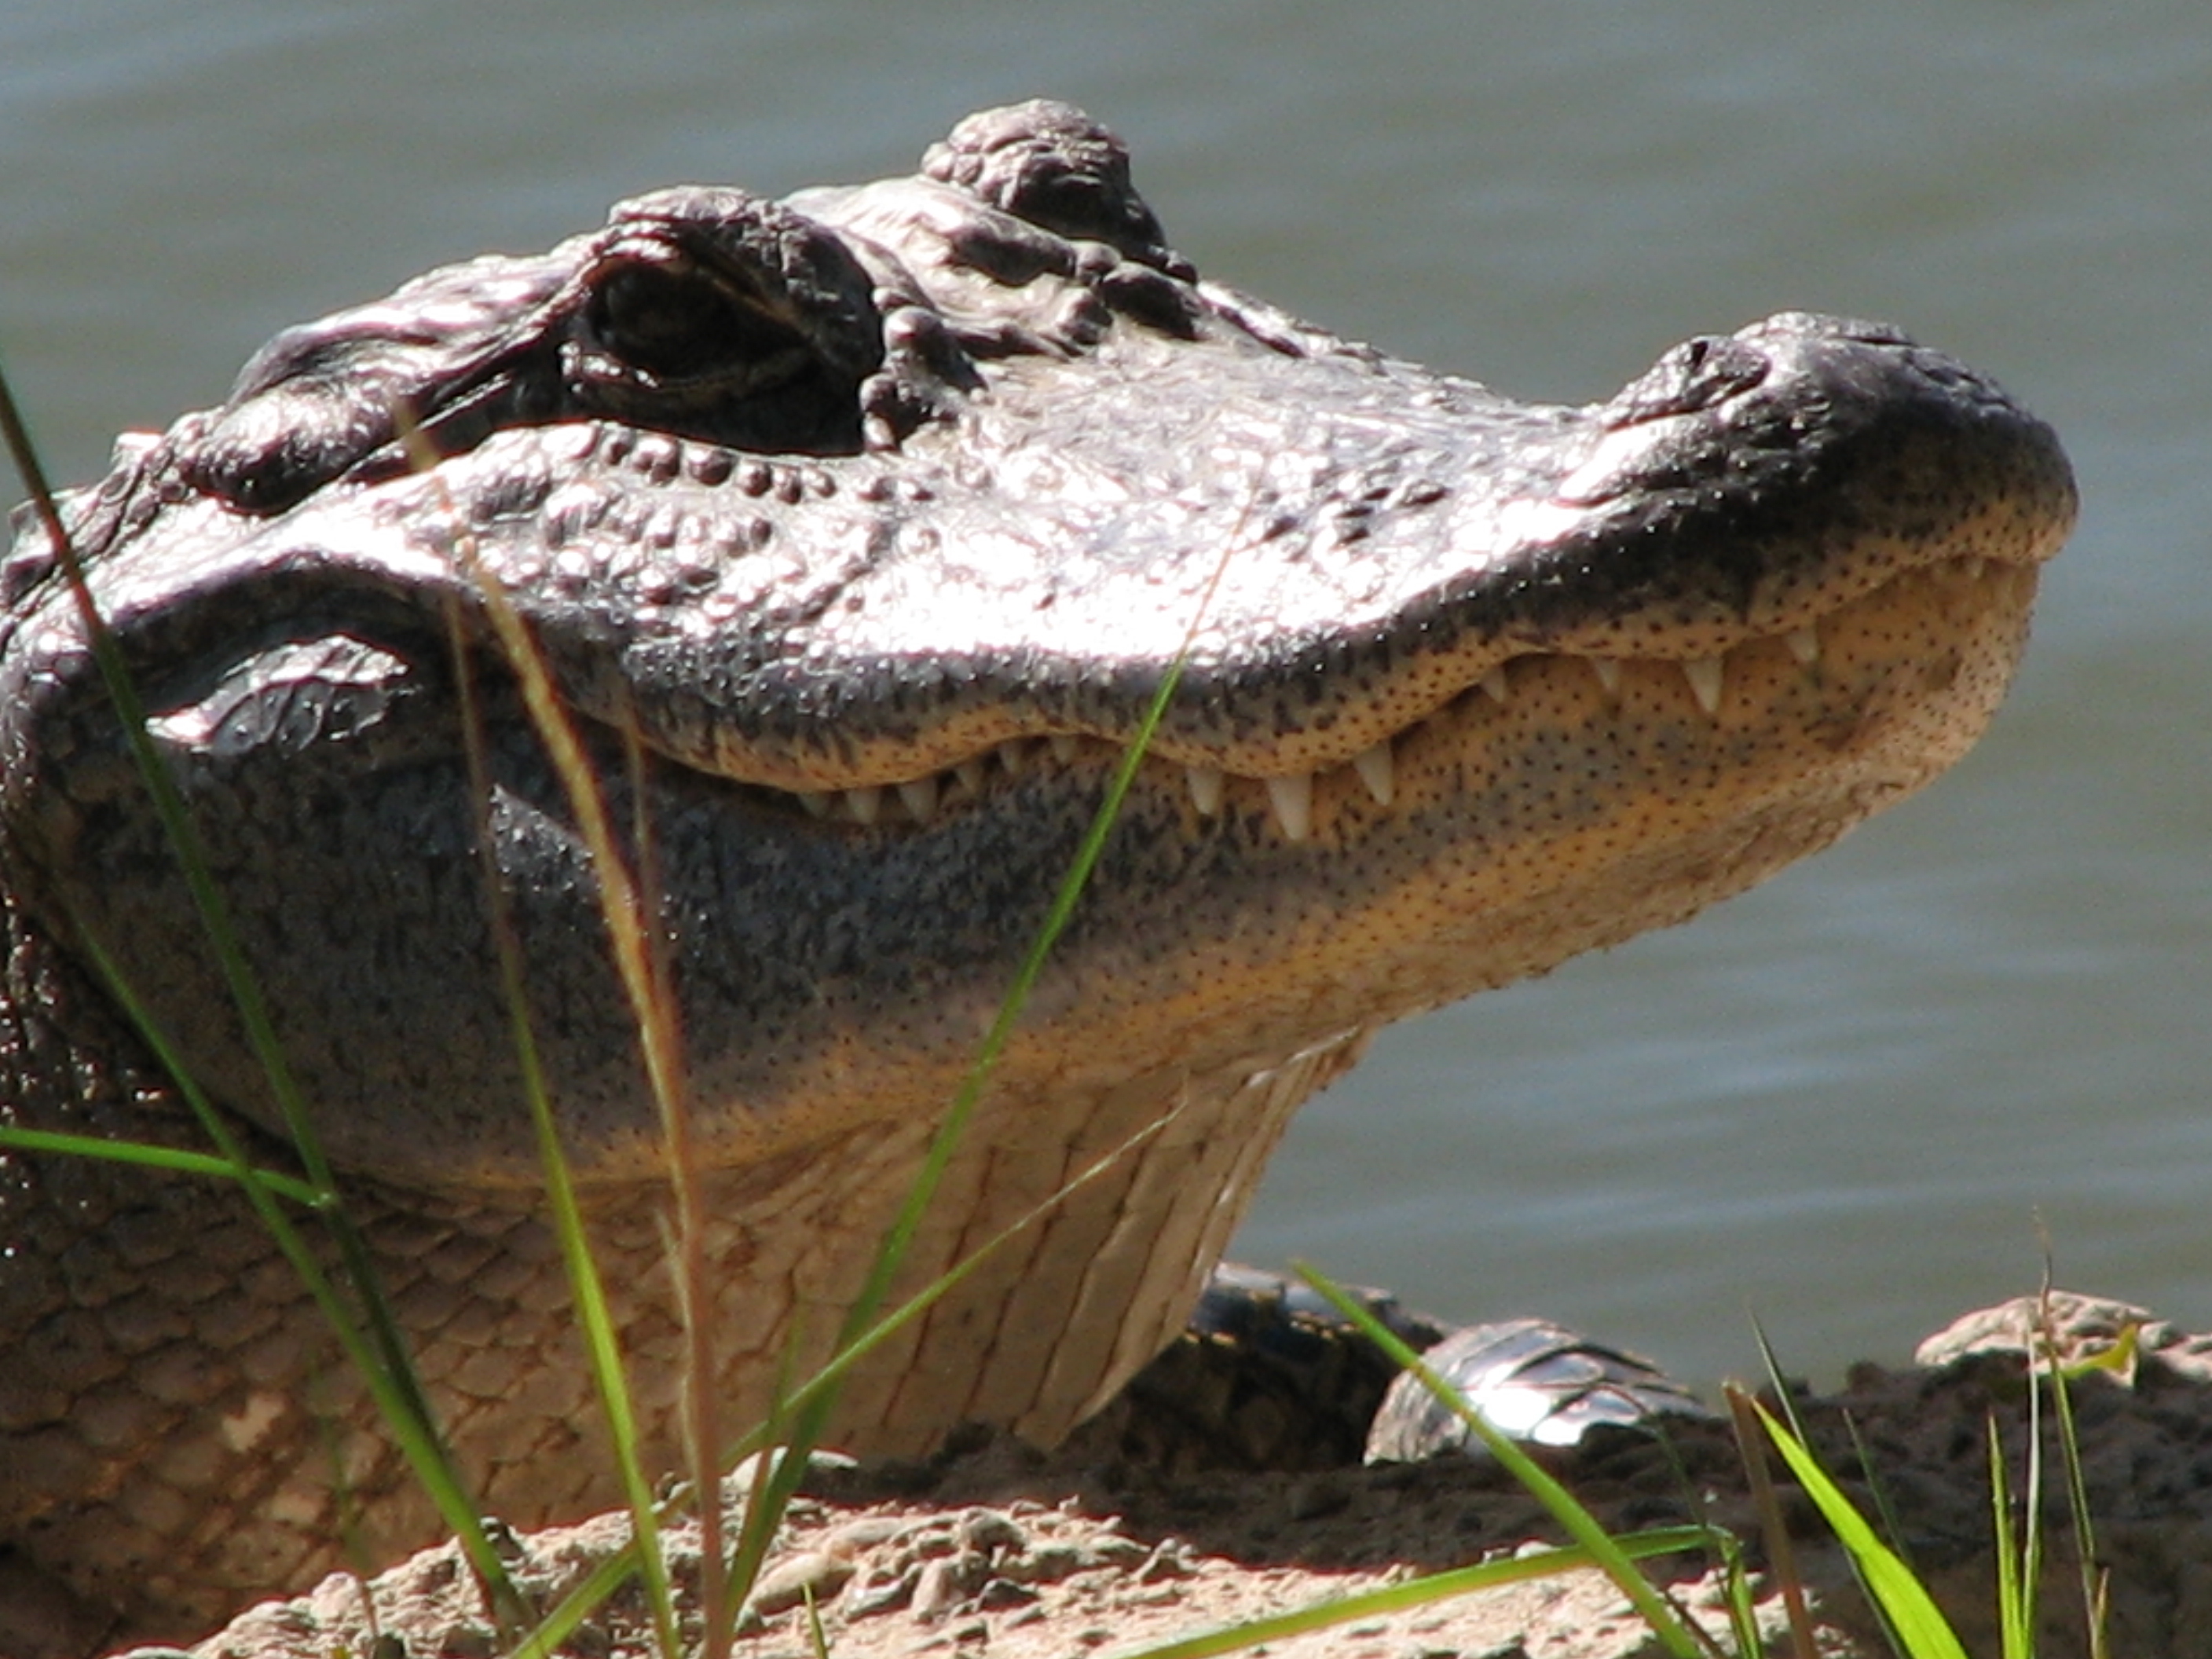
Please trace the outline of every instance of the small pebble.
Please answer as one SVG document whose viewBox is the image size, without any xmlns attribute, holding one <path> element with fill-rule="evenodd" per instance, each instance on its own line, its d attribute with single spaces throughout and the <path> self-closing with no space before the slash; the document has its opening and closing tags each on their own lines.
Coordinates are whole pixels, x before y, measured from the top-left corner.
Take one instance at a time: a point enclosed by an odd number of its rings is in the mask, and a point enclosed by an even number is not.
<svg viewBox="0 0 2212 1659">
<path fill-rule="evenodd" d="M 960 1518 L 960 1534 L 963 1542 L 972 1549 L 987 1551 L 995 1547 L 1023 1548 L 1028 1541 L 1025 1531 L 1007 1515 L 993 1510 L 974 1509 L 963 1511 Z"/>
<path fill-rule="evenodd" d="M 855 1568 L 851 1561 L 821 1551 L 807 1550 L 786 1557 L 763 1572 L 756 1584 L 750 1602 L 765 1618 L 801 1604 L 811 1592 L 817 1604 L 832 1597 L 853 1577 Z"/>
<path fill-rule="evenodd" d="M 1146 1560 L 1152 1553 L 1138 1540 L 1117 1534 L 1106 1534 L 1093 1540 L 1084 1550 L 1087 1565 L 1103 1567 L 1130 1566 Z"/>
<path fill-rule="evenodd" d="M 1157 1546 L 1134 1575 L 1137 1582 L 1148 1584 L 1189 1577 L 1194 1571 L 1180 1540 L 1174 1539 L 1164 1539 Z"/>
<path fill-rule="evenodd" d="M 911 1563 L 902 1569 L 874 1570 L 862 1575 L 846 1592 L 840 1604 L 848 1620 L 856 1620 L 905 1607 L 912 1599 L 922 1568 Z"/>
<path fill-rule="evenodd" d="M 523 1559 L 528 1553 L 528 1547 L 512 1526 L 497 1516 L 482 1516 L 481 1525 L 487 1540 L 495 1555 L 504 1561 L 511 1563 Z"/>
<path fill-rule="evenodd" d="M 1054 1542 L 1032 1548 L 1000 1564 L 1000 1572 L 1006 1577 L 1026 1583 L 1050 1583 L 1060 1582 L 1093 1563 L 1078 1545 Z"/>
<path fill-rule="evenodd" d="M 985 1583 L 976 1595 L 977 1605 L 986 1611 L 994 1611 L 1033 1604 L 1037 1600 L 1037 1592 L 1028 1586 L 1002 1577 L 994 1577 Z"/>
<path fill-rule="evenodd" d="M 820 1541 L 819 1548 L 835 1555 L 852 1555 L 897 1538 L 915 1527 L 911 1518 L 901 1516 L 861 1516 L 831 1528 Z"/>
<path fill-rule="evenodd" d="M 933 1559 L 921 1567 L 913 1593 L 911 1607 L 917 1614 L 926 1618 L 942 1616 L 958 1603 L 964 1591 L 956 1562 L 947 1558 Z"/>
<path fill-rule="evenodd" d="M 955 1553 L 958 1547 L 958 1540 L 951 1524 L 934 1524 L 918 1528 L 908 1537 L 905 1552 L 911 1559 L 926 1559 L 946 1557 Z"/>
<path fill-rule="evenodd" d="M 490 1659 L 497 1647 L 495 1633 L 487 1626 L 472 1622 L 460 1622 L 449 1626 L 440 1640 L 439 1652 L 442 1659 Z"/>
</svg>

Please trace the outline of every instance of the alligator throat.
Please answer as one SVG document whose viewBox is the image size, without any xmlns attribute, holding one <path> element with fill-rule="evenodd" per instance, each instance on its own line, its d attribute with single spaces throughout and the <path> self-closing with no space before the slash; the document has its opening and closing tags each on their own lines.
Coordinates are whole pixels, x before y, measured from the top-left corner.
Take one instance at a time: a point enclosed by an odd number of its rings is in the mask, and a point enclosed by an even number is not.
<svg viewBox="0 0 2212 1659">
<path fill-rule="evenodd" d="M 1179 675 L 1091 885 L 999 1066 L 902 1273 L 911 1289 L 1042 1205 L 1044 1212 L 851 1378 L 830 1437 L 860 1452 L 925 1450 L 968 1419 L 1053 1441 L 1104 1401 L 1178 1329 L 1291 1112 L 1386 1023 L 1686 916 L 1824 844 L 1956 761 L 1998 706 L 2075 494 L 2054 435 L 1984 377 L 1881 325 L 1790 313 L 1679 345 L 1602 402 L 1531 407 L 1335 337 L 1207 280 L 1168 247 L 1113 135 L 1066 106 L 1036 103 L 970 117 L 909 176 L 770 201 L 725 187 L 657 191 L 545 254 L 477 258 L 275 338 L 219 406 L 121 442 L 109 477 L 65 499 L 66 520 L 448 1434 L 483 1506 L 519 1524 L 579 1513 L 617 1497 L 574 1331 L 498 970 L 483 848 L 528 961 L 530 1014 L 632 1371 L 649 1457 L 679 1463 L 682 1328 L 663 1252 L 669 1157 L 601 924 L 596 874 L 487 602 L 495 589 L 533 639 L 647 884 L 683 1040 L 690 1156 L 709 1201 L 715 1389 L 727 1425 L 762 1411 L 783 1365 L 820 1362 L 1098 806 L 1168 676 Z M 421 1543 L 437 1526 L 302 1291 L 233 1188 L 94 1160 L 9 1153 L 0 1189 L 0 1540 L 119 1633 L 163 1638 L 342 1559 L 334 1470 L 375 1554 Z M 0 894 L 9 929 L 0 1099 L 21 1126 L 199 1146 L 192 1116 L 91 969 L 104 953 L 258 1160 L 287 1163 L 283 1114 L 225 991 L 42 532 L 23 529 L 0 582 Z M 399 409 L 434 453 L 410 461 Z"/>
</svg>

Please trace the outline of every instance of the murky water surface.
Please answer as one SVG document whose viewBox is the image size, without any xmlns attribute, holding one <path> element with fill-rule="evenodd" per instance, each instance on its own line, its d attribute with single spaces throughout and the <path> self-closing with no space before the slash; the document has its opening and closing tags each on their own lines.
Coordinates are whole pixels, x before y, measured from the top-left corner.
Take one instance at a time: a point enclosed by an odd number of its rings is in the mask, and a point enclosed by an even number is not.
<svg viewBox="0 0 2212 1659">
<path fill-rule="evenodd" d="M 1650 1350 L 1692 1376 L 1749 1368 L 1755 1311 L 1792 1364 L 1819 1374 L 1861 1352 L 1886 1358 L 1959 1308 L 2033 1286 L 2048 1238 L 2064 1280 L 2212 1325 L 2212 16 L 2197 0 L 1836 7 L 1507 3 L 1120 5 L 701 4 L 612 17 L 598 6 L 87 3 L 0 12 L 0 344 L 64 477 L 96 473 L 111 433 L 216 400 L 246 355 L 278 325 L 374 295 L 431 264 L 493 246 L 533 248 L 596 221 L 611 198 L 681 179 L 732 179 L 767 191 L 898 170 L 968 108 L 1047 92 L 1087 104 L 1133 139 L 1146 191 L 1201 267 L 1342 330 L 1531 397 L 1603 396 L 1674 339 L 1795 306 L 1887 317 L 1996 373 L 2068 438 L 2088 503 L 2075 546 L 2050 577 L 2031 659 L 1991 737 L 1958 773 L 1834 852 L 1692 925 L 1406 1027 L 1297 1127 L 1241 1243 L 1255 1258 L 1303 1254 L 1455 1316 L 1540 1310 Z"/>
</svg>

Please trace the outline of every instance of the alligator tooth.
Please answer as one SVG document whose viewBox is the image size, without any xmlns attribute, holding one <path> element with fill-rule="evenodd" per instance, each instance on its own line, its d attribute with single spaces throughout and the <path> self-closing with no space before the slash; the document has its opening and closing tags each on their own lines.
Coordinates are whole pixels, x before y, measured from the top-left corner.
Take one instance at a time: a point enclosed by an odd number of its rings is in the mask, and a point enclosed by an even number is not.
<svg viewBox="0 0 2212 1659">
<path fill-rule="evenodd" d="M 1980 556 L 1971 556 L 1963 561 L 1963 569 L 1969 581 L 1979 582 L 1986 573 L 1987 561 Z"/>
<path fill-rule="evenodd" d="M 1785 641 L 1792 655 L 1801 665 L 1810 667 L 1817 662 L 1820 655 L 1820 646 L 1817 632 L 1812 626 L 1808 626 L 1790 631 L 1785 637 Z"/>
<path fill-rule="evenodd" d="M 954 769 L 955 775 L 970 794 L 980 794 L 984 787 L 986 777 L 986 763 L 982 757 L 973 757 L 957 763 Z"/>
<path fill-rule="evenodd" d="M 1271 802 L 1285 839 L 1300 842 L 1308 837 L 1311 826 L 1311 805 L 1312 774 L 1267 778 L 1266 782 Z"/>
<path fill-rule="evenodd" d="M 1620 665 L 1618 659 L 1601 657 L 1592 657 L 1586 659 L 1605 693 L 1609 696 L 1618 694 L 1620 682 Z"/>
<path fill-rule="evenodd" d="M 1718 655 L 1685 660 L 1680 664 L 1693 695 L 1699 705 L 1709 716 L 1717 716 L 1722 697 L 1723 681 L 1723 660 Z"/>
<path fill-rule="evenodd" d="M 842 793 L 854 820 L 864 825 L 872 825 L 878 820 L 883 802 L 883 789 L 877 786 L 868 786 L 846 789 Z"/>
<path fill-rule="evenodd" d="M 834 792 L 811 791 L 797 791 L 796 796 L 803 808 L 814 818 L 823 818 L 829 816 L 836 799 Z"/>
<path fill-rule="evenodd" d="M 1018 776 L 1024 770 L 1030 757 L 1030 748 L 1026 739 L 1014 738 L 1000 744 L 995 752 L 1003 768 L 1010 776 Z"/>
<path fill-rule="evenodd" d="M 1499 705 L 1504 705 L 1508 702 L 1510 689 L 1506 666 L 1503 662 L 1489 670 L 1479 683 L 1480 690 Z"/>
<path fill-rule="evenodd" d="M 898 797 L 916 823 L 926 823 L 935 815 L 939 789 L 934 775 L 898 784 L 896 788 Z"/>
<path fill-rule="evenodd" d="M 1064 763 L 1072 763 L 1076 759 L 1079 749 L 1079 739 L 1074 734 L 1055 733 L 1049 738 L 1050 750 L 1054 758 Z"/>
<path fill-rule="evenodd" d="M 1194 805 L 1201 816 L 1211 817 L 1218 816 L 1224 804 L 1224 775 L 1219 768 L 1200 764 L 1186 764 L 1186 782 Z"/>
<path fill-rule="evenodd" d="M 1361 781 L 1376 804 L 1386 807 L 1391 805 L 1395 797 L 1395 768 L 1391 741 L 1386 738 L 1356 756 L 1352 763 Z"/>
</svg>

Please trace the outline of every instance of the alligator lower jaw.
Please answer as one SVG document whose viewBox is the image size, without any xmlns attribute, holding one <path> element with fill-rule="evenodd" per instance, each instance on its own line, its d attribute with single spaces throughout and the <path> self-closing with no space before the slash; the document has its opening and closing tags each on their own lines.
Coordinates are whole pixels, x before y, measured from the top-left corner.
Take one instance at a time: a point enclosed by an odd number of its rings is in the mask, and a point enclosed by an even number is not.
<svg viewBox="0 0 2212 1659">
<path fill-rule="evenodd" d="M 1138 787 L 1182 792 L 1194 830 L 1209 821 L 1262 814 L 1285 843 L 1349 836 L 1435 789 L 1413 776 L 1443 766 L 1459 776 L 1546 741 L 1572 740 L 1595 773 L 1619 772 L 1624 746 L 1674 752 L 1685 768 L 1699 754 L 1796 738 L 1817 762 L 1863 743 L 1870 720 L 1909 717 L 1916 734 L 1893 760 L 1908 789 L 1950 764 L 1974 740 L 2001 698 L 2022 641 L 2038 576 L 2036 565 L 1966 556 L 1912 568 L 1830 612 L 1778 633 L 1748 636 L 1717 654 L 1686 658 L 1529 651 L 1493 663 L 1425 715 L 1329 768 L 1258 777 L 1202 761 L 1147 755 Z M 833 827 L 905 834 L 975 805 L 1016 779 L 1049 767 L 1103 777 L 1127 745 L 1085 734 L 1012 738 L 952 766 L 908 781 L 831 791 L 764 791 Z"/>
</svg>

